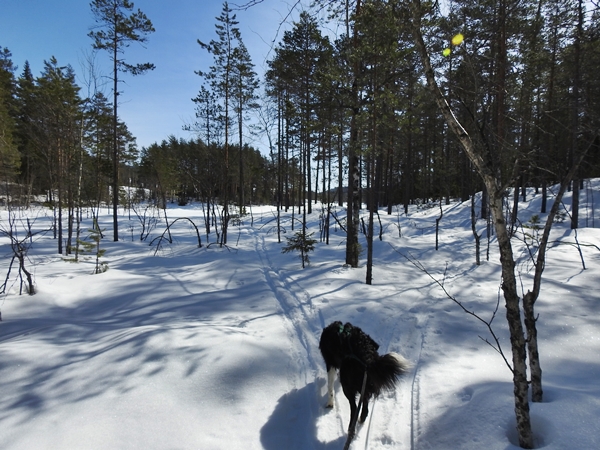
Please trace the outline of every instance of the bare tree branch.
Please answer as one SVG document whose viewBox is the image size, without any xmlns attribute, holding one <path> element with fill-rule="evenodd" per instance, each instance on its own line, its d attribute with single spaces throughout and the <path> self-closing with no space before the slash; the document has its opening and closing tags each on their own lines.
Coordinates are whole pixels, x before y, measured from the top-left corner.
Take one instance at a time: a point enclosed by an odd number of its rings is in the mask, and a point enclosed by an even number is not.
<svg viewBox="0 0 600 450">
<path fill-rule="evenodd" d="M 246 10 L 254 6 L 263 2 L 263 0 L 251 0 L 243 4 L 232 4 L 233 7 L 232 10 Z"/>
<path fill-rule="evenodd" d="M 507 366 L 512 373 L 514 371 L 503 350 L 499 339 L 492 327 L 492 324 L 495 318 L 499 308 L 500 297 L 498 296 L 497 302 L 490 319 L 488 320 L 483 319 L 480 315 L 469 309 L 458 299 L 449 293 L 444 284 L 446 278 L 447 268 L 447 264 L 445 269 L 442 281 L 433 276 L 422 263 L 413 257 L 405 254 L 396 249 L 392 246 L 396 252 L 409 261 L 411 264 L 424 273 L 435 283 L 441 288 L 445 295 L 463 310 L 467 314 L 473 317 L 485 325 L 493 339 L 494 343 L 481 336 L 478 337 L 485 342 L 498 353 L 499 353 Z"/>
</svg>

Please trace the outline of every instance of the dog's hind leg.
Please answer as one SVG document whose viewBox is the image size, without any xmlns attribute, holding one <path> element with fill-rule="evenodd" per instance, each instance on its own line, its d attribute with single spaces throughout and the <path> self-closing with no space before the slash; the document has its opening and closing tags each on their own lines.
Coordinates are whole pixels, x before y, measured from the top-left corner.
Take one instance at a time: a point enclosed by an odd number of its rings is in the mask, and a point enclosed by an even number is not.
<svg viewBox="0 0 600 450">
<path fill-rule="evenodd" d="M 362 400 L 362 405 L 361 409 L 360 422 L 363 423 L 366 419 L 368 415 L 369 412 L 368 407 L 368 403 L 370 399 L 370 396 L 366 391 Z"/>
<path fill-rule="evenodd" d="M 348 443 L 354 439 L 356 430 L 356 426 L 358 417 L 358 412 L 356 402 L 356 394 L 351 388 L 342 386 L 343 390 L 349 402 L 350 406 L 350 420 L 348 430 Z"/>
<path fill-rule="evenodd" d="M 334 406 L 334 391 L 333 387 L 336 375 L 336 370 L 334 367 L 330 367 L 328 371 L 328 403 L 327 401 L 326 407 L 331 408 Z"/>
</svg>

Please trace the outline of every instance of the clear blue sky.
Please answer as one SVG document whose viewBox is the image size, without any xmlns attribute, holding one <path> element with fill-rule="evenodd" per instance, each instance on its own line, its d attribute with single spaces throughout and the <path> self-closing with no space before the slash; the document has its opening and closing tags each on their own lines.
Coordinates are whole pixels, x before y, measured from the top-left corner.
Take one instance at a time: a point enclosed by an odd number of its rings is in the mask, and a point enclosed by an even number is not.
<svg viewBox="0 0 600 450">
<path fill-rule="evenodd" d="M 120 98 L 119 114 L 136 138 L 140 148 L 165 139 L 170 135 L 189 139 L 190 133 L 181 130 L 183 125 L 194 121 L 194 105 L 190 98 L 195 97 L 202 81 L 193 71 L 208 69 L 213 60 L 197 43 L 197 39 L 207 42 L 215 38 L 215 17 L 221 13 L 223 0 L 133 0 L 136 9 L 141 9 L 153 23 L 156 32 L 151 34 L 145 48 L 135 43 L 126 50 L 125 57 L 129 63 L 153 62 L 157 69 L 140 76 L 123 75 L 124 82 L 119 89 L 124 92 Z M 34 76 L 38 76 L 43 68 L 43 62 L 55 55 L 60 65 L 71 65 L 78 76 L 78 83 L 85 94 L 82 65 L 86 52 L 91 53 L 92 40 L 87 35 L 94 23 L 89 0 L 0 0 L 0 47 L 7 47 L 12 53 L 12 61 L 18 67 L 16 75 L 20 75 L 25 61 L 29 61 Z M 266 0 L 246 11 L 236 11 L 242 38 L 250 52 L 259 76 L 264 72 L 272 41 L 281 39 L 283 31 L 277 33 L 279 25 L 295 1 Z M 103 75 L 110 75 L 110 63 L 103 53 L 97 58 Z M 103 91 L 112 99 L 111 87 L 107 86 Z M 231 7 L 247 0 L 229 1 Z M 297 12 L 290 17 L 297 19 Z"/>
</svg>

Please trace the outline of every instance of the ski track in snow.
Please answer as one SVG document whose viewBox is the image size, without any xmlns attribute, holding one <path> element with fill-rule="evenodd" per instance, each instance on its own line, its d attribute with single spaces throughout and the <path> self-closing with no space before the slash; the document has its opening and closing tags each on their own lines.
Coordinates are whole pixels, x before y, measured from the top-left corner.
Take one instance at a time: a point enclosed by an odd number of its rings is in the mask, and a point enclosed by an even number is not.
<svg viewBox="0 0 600 450">
<path fill-rule="evenodd" d="M 418 333 L 419 335 L 420 344 L 417 348 L 416 344 L 412 349 L 411 355 L 416 362 L 412 369 L 412 376 L 410 380 L 406 380 L 409 392 L 409 398 L 403 404 L 403 408 L 408 408 L 410 411 L 409 437 L 410 449 L 413 450 L 417 448 L 417 440 L 420 428 L 419 411 L 420 380 L 419 367 L 425 340 L 425 332 L 423 329 L 419 330 L 413 323 L 413 328 L 412 330 L 413 336 Z"/>
<path fill-rule="evenodd" d="M 326 387 L 325 368 L 318 346 L 318 341 L 322 329 L 325 325 L 322 314 L 316 311 L 309 293 L 285 276 L 281 270 L 275 269 L 268 255 L 265 236 L 255 236 L 257 253 L 261 261 L 265 278 L 277 301 L 279 306 L 283 312 L 289 331 L 292 351 L 296 353 L 294 357 L 295 367 L 291 369 L 296 373 L 295 378 L 290 384 L 291 389 L 298 389 L 306 385 L 312 387 L 307 393 L 309 398 L 302 399 L 305 403 L 303 409 L 310 415 L 304 419 L 317 424 L 320 417 L 328 413 L 324 405 L 326 401 L 322 391 Z M 340 410 L 339 400 L 347 402 L 342 393 L 338 388 L 334 407 L 335 415 L 335 424 L 334 428 L 339 436 L 337 440 L 328 443 L 318 442 L 314 443 L 325 448 L 339 448 L 346 438 L 346 429 L 348 422 L 343 419 L 344 414 L 349 414 L 349 407 Z M 303 353 L 298 352 L 298 346 L 294 346 L 293 342 L 298 342 L 303 349 Z"/>
<path fill-rule="evenodd" d="M 294 395 L 295 401 L 290 400 L 291 404 L 288 412 L 290 421 L 303 420 L 307 423 L 316 423 L 322 411 L 321 396 L 320 392 L 324 381 L 318 377 L 322 364 L 319 360 L 321 357 L 318 348 L 318 336 L 320 336 L 320 327 L 310 295 L 299 286 L 286 278 L 282 271 L 275 268 L 268 255 L 265 237 L 254 235 L 255 247 L 262 266 L 262 271 L 267 284 L 273 293 L 278 305 L 282 312 L 290 341 L 291 360 L 290 375 L 288 381 L 291 393 L 307 387 L 306 394 L 301 399 Z M 306 417 L 296 417 L 305 413 Z"/>
<path fill-rule="evenodd" d="M 315 359 L 315 349 L 319 347 L 315 339 L 315 330 L 311 329 L 314 313 L 314 309 L 309 295 L 298 286 L 291 286 L 290 282 L 279 270 L 275 269 L 268 256 L 265 239 L 261 236 L 260 238 L 256 237 L 257 241 L 257 253 L 260 259 L 265 280 L 276 298 L 285 318 L 291 326 L 290 336 L 292 340 L 297 340 L 305 350 L 304 358 L 299 359 L 302 371 L 306 376 L 310 371 L 314 377 L 318 369 L 319 365 Z M 305 382 L 312 381 L 307 375 Z M 303 362 L 305 358 L 308 363 L 308 367 Z"/>
<path fill-rule="evenodd" d="M 360 430 L 353 448 L 358 449 L 393 448 L 412 449 L 416 448 L 416 437 L 419 423 L 418 412 L 419 377 L 419 366 L 424 340 L 424 329 L 426 325 L 420 326 L 417 319 L 409 314 L 402 314 L 398 317 L 392 318 L 392 326 L 384 327 L 386 331 L 379 350 L 380 354 L 401 349 L 400 353 L 412 364 L 409 370 L 404 376 L 400 378 L 394 390 L 382 393 L 380 397 L 371 402 L 369 414 L 366 422 L 362 426 L 362 434 Z M 398 348 L 389 348 L 393 341 Z"/>
<path fill-rule="evenodd" d="M 402 377 L 393 391 L 385 392 L 378 398 L 371 401 L 369 407 L 370 411 L 366 422 L 357 426 L 357 435 L 350 448 L 354 449 L 385 448 L 415 448 L 415 429 L 418 425 L 418 402 L 419 383 L 418 372 L 419 361 L 424 343 L 424 332 L 418 324 L 418 320 L 410 312 L 397 317 L 391 317 L 385 321 L 383 339 L 380 339 L 380 354 L 388 353 L 392 341 L 403 350 L 403 356 L 412 363 L 408 373 Z M 303 409 L 312 415 L 307 420 L 318 421 L 319 416 L 328 414 L 328 410 L 324 408 L 325 398 L 321 391 L 326 387 L 325 370 L 318 347 L 318 341 L 322 328 L 326 325 L 322 313 L 313 303 L 309 293 L 279 270 L 275 268 L 268 255 L 267 244 L 264 235 L 254 235 L 255 246 L 266 282 L 273 293 L 283 314 L 290 340 L 290 348 L 294 354 L 292 372 L 296 374 L 289 381 L 291 390 L 301 388 L 307 385 L 312 385 L 314 389 L 309 390 L 309 398 L 303 400 L 307 403 Z M 336 380 L 336 399 L 333 410 L 335 414 L 335 427 L 338 431 L 339 438 L 330 444 L 346 439 L 349 420 L 349 405 Z"/>
</svg>

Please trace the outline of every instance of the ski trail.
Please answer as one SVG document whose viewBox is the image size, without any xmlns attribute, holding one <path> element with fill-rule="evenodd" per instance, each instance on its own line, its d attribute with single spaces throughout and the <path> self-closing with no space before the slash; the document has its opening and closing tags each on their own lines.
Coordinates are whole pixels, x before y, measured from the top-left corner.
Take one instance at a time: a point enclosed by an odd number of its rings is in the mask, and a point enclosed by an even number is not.
<svg viewBox="0 0 600 450">
<path fill-rule="evenodd" d="M 296 396 L 289 410 L 288 418 L 293 422 L 303 422 L 291 433 L 295 435 L 293 448 L 302 449 L 315 448 L 324 449 L 341 447 L 346 437 L 346 428 L 348 424 L 344 420 L 345 409 L 340 410 L 340 403 L 336 400 L 333 411 L 325 408 L 326 397 L 323 393 L 327 381 L 322 375 L 325 369 L 319 349 L 319 340 L 322 329 L 322 315 L 320 310 L 314 306 L 310 294 L 287 276 L 274 265 L 269 257 L 265 236 L 255 235 L 255 245 L 265 279 L 274 296 L 283 315 L 284 325 L 288 331 L 291 355 L 288 379 L 291 392 L 306 390 L 300 399 Z M 336 383 L 337 399 L 344 398 L 338 383 Z M 335 419 L 332 424 L 329 413 L 334 413 Z M 304 432 L 298 431 L 304 428 Z"/>
<path fill-rule="evenodd" d="M 418 438 L 421 432 L 420 409 L 420 399 L 421 389 L 420 385 L 421 375 L 421 362 L 426 339 L 427 329 L 430 316 L 423 316 L 419 314 L 412 318 L 413 324 L 412 336 L 409 357 L 413 364 L 411 376 L 406 378 L 406 385 L 408 392 L 405 402 L 405 407 L 409 408 L 410 412 L 409 421 L 410 429 L 407 442 L 411 445 L 405 447 L 414 450 L 417 448 Z"/>
<path fill-rule="evenodd" d="M 387 332 L 380 348 L 381 355 L 392 351 L 400 353 L 412 364 L 409 371 L 402 377 L 394 390 L 382 393 L 380 397 L 371 403 L 367 421 L 359 428 L 356 440 L 350 447 L 355 450 L 362 449 L 397 448 L 414 449 L 418 428 L 419 367 L 424 337 L 421 325 L 416 317 L 407 315 L 395 318 L 385 328 Z M 390 348 L 392 341 L 394 345 Z"/>
<path fill-rule="evenodd" d="M 325 397 L 321 394 L 326 381 L 320 374 L 324 369 L 318 346 L 323 321 L 322 312 L 313 304 L 311 296 L 271 262 L 264 235 L 255 234 L 255 247 L 266 283 L 273 294 L 282 313 L 290 344 L 291 359 L 288 380 L 291 391 L 308 388 L 306 397 L 296 403 L 295 408 L 299 409 L 292 419 L 304 420 L 317 424 L 318 431 L 312 443 L 319 447 L 324 444 L 321 437 L 332 444 L 336 439 L 345 441 L 349 419 L 349 407 L 337 380 L 335 385 L 336 397 L 333 410 L 324 410 Z M 370 403 L 370 411 L 366 422 L 358 425 L 356 438 L 351 445 L 352 450 L 389 448 L 415 449 L 419 428 L 419 363 L 424 343 L 424 331 L 427 323 L 419 315 L 409 314 L 394 315 L 390 310 L 390 316 L 379 325 L 385 333 L 381 342 L 380 353 L 397 352 L 403 355 L 412 365 L 407 374 L 400 379 L 395 390 L 383 394 L 376 400 Z M 336 418 L 331 421 L 330 413 Z"/>
<path fill-rule="evenodd" d="M 314 327 L 317 315 L 309 294 L 300 287 L 289 280 L 277 269 L 273 265 L 269 258 L 264 237 L 256 237 L 257 252 L 261 261 L 263 273 L 267 282 L 284 314 L 285 319 L 289 322 L 291 329 L 291 338 L 299 342 L 303 348 L 308 365 L 302 364 L 307 376 L 306 381 L 313 381 L 319 367 L 318 358 L 318 342 L 316 337 L 320 330 Z M 308 377 L 309 372 L 313 378 Z"/>
<path fill-rule="evenodd" d="M 410 449 L 415 450 L 416 448 L 418 436 L 420 433 L 420 367 L 419 365 L 424 345 L 424 332 L 420 331 L 420 345 L 418 349 L 418 354 L 417 361 L 413 369 L 413 376 L 410 385 L 410 402 L 409 404 L 411 413 L 410 416 Z"/>
</svg>

